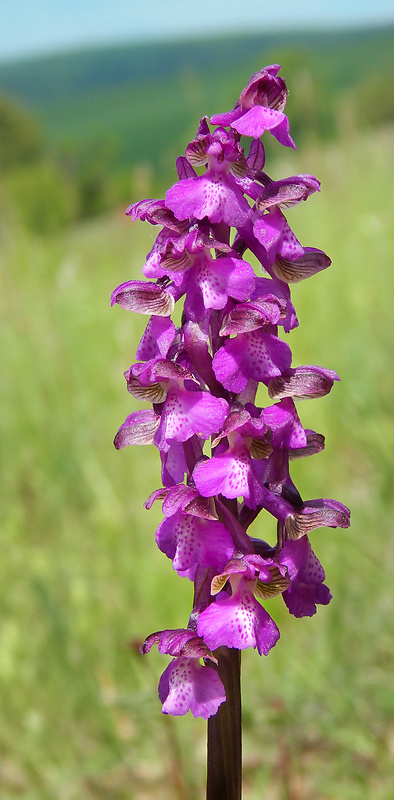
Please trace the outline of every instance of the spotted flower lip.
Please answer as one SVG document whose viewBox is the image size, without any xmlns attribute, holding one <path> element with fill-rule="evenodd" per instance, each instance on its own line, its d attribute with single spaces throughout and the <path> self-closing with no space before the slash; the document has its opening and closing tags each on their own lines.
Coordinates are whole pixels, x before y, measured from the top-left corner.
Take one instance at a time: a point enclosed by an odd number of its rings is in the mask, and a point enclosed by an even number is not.
<svg viewBox="0 0 394 800">
<path fill-rule="evenodd" d="M 160 678 L 158 691 L 163 713 L 178 716 L 184 715 L 190 710 L 194 717 L 201 717 L 206 720 L 211 716 L 216 714 L 219 707 L 226 699 L 225 689 L 221 680 L 216 672 L 207 666 L 202 666 L 198 659 L 184 658 L 180 657 L 174 659 L 165 670 Z"/>
<path fill-rule="evenodd" d="M 207 158 L 207 169 L 204 175 L 190 177 L 180 181 L 169 189 L 166 194 L 166 206 L 171 209 L 179 220 L 195 217 L 201 220 L 208 217 L 212 223 L 223 223 L 236 227 L 245 223 L 251 212 L 251 208 L 231 174 L 231 168 L 240 161 L 239 146 L 228 133 L 219 129 L 214 134 L 204 137 L 203 152 L 203 159 Z"/>
<path fill-rule="evenodd" d="M 220 705 L 225 701 L 226 697 L 223 684 L 216 671 L 200 663 L 200 658 L 217 664 L 217 660 L 200 637 L 191 629 L 177 629 L 156 632 L 147 637 L 140 649 L 142 654 L 148 653 L 153 644 L 157 644 L 160 653 L 175 656 L 163 673 L 159 683 L 159 696 L 164 714 L 171 714 L 177 716 L 184 715 L 190 710 L 194 716 L 206 719 L 216 713 Z"/>
<path fill-rule="evenodd" d="M 248 332 L 239 334 L 233 339 L 227 339 L 224 344 L 215 355 L 213 361 L 213 367 L 217 380 L 227 389 L 238 394 L 245 390 L 249 380 L 260 381 L 267 384 L 271 379 L 280 375 L 290 367 L 291 361 L 291 352 L 289 346 L 272 333 L 259 328 Z"/>
<path fill-rule="evenodd" d="M 154 437 L 154 443 L 159 450 L 168 451 L 171 443 L 176 442 L 185 442 L 195 434 L 206 439 L 219 430 L 227 414 L 228 404 L 224 398 L 214 398 L 208 392 L 196 391 L 192 392 L 187 390 L 180 385 L 172 382 L 162 408 L 159 426 Z"/>
<path fill-rule="evenodd" d="M 284 565 L 278 565 L 270 558 L 264 559 L 256 555 L 245 555 L 238 558 L 236 556 L 226 567 L 224 573 L 213 580 L 211 591 L 216 593 L 228 580 L 231 582 L 232 594 L 222 593 L 198 616 L 197 629 L 204 640 L 213 650 L 223 645 L 240 649 L 251 647 L 257 648 L 259 653 L 266 655 L 279 639 L 279 630 L 275 623 L 267 612 L 254 597 L 255 591 L 265 592 L 268 597 L 270 593 L 270 584 L 274 584 L 273 593 L 284 591 L 291 583 L 286 579 L 287 569 Z"/>
<path fill-rule="evenodd" d="M 220 443 L 213 457 L 197 464 L 193 472 L 193 480 L 199 492 L 202 496 L 210 497 L 222 495 L 230 500 L 243 497 L 246 504 L 250 509 L 265 508 L 275 517 L 284 522 L 294 511 L 293 505 L 267 488 L 261 478 L 254 459 L 252 457 L 251 450 L 240 434 L 235 433 L 227 447 L 224 441 Z"/>
<path fill-rule="evenodd" d="M 225 307 L 229 297 L 240 301 L 245 300 L 253 293 L 255 282 L 255 277 L 253 269 L 250 264 L 238 258 L 228 257 L 223 257 L 219 259 L 213 259 L 207 254 L 203 254 L 196 261 L 190 272 L 190 276 L 185 303 L 185 313 L 188 320 L 199 321 L 209 309 L 219 310 Z"/>
<path fill-rule="evenodd" d="M 169 189 L 166 196 L 166 204 L 173 209 L 175 215 L 181 220 L 191 217 L 196 217 L 201 220 L 208 216 L 214 224 L 223 222 L 230 226 L 236 226 L 245 224 L 251 212 L 251 208 L 234 180 L 222 170 L 218 174 L 212 169 L 207 171 L 204 175 L 185 179 Z"/>
<path fill-rule="evenodd" d="M 160 550 L 172 560 L 173 568 L 182 574 L 198 565 L 204 568 L 212 567 L 216 570 L 223 568 L 233 553 L 234 543 L 231 535 L 220 521 L 210 520 L 181 511 L 177 511 L 173 516 L 165 518 L 156 531 L 156 542 Z"/>
<path fill-rule="evenodd" d="M 211 496 L 222 495 L 230 500 L 243 496 L 250 508 L 256 508 L 265 498 L 267 491 L 262 485 L 257 474 L 254 469 L 249 449 L 240 435 L 235 433 L 232 443 L 228 446 L 224 443 L 219 445 L 213 457 L 196 465 L 193 474 L 194 483 L 202 496 Z"/>
</svg>

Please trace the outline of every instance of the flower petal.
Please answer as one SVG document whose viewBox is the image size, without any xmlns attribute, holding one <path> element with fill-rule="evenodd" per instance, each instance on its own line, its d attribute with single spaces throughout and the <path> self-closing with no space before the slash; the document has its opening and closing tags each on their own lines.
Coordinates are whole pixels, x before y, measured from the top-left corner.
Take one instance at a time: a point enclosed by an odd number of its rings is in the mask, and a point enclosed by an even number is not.
<svg viewBox="0 0 394 800">
<path fill-rule="evenodd" d="M 173 568 L 179 571 L 188 570 L 197 564 L 204 568 L 212 567 L 216 570 L 220 571 L 231 557 L 234 549 L 234 545 L 231 535 L 220 521 L 208 520 L 179 511 L 174 516 L 168 517 L 161 522 L 156 532 L 156 542 L 159 548 L 163 552 L 172 560 Z"/>
<path fill-rule="evenodd" d="M 285 398 L 272 406 L 268 407 L 263 410 L 263 417 L 266 424 L 272 431 L 272 441 L 274 447 L 283 447 L 287 449 L 292 449 L 305 448 L 307 445 L 307 437 L 304 429 L 301 423 L 294 403 L 291 398 Z"/>
<path fill-rule="evenodd" d="M 294 258 L 288 257 L 278 256 L 272 267 L 275 276 L 286 283 L 295 283 L 305 279 L 329 267 L 332 262 L 327 255 L 322 251 L 315 248 L 305 247 L 303 255 Z"/>
<path fill-rule="evenodd" d="M 296 150 L 296 146 L 289 132 L 289 120 L 283 112 L 268 108 L 265 106 L 256 105 L 248 111 L 239 119 L 232 122 L 232 126 L 239 134 L 258 138 L 267 130 L 283 145 L 292 147 Z"/>
<path fill-rule="evenodd" d="M 300 510 L 288 516 L 286 523 L 286 530 L 290 538 L 296 540 L 316 529 L 322 527 L 333 527 L 348 528 L 350 524 L 350 512 L 348 508 L 341 503 L 332 499 L 319 499 L 305 502 Z"/>
<path fill-rule="evenodd" d="M 179 386 L 172 386 L 169 390 L 163 408 L 160 426 L 155 437 L 154 444 L 161 450 L 168 450 L 169 442 L 185 442 L 195 434 L 206 439 L 220 429 L 227 415 L 228 409 L 228 403 L 222 398 L 213 397 L 210 393 L 199 391 L 188 391 Z"/>
<path fill-rule="evenodd" d="M 251 592 L 240 588 L 241 589 L 230 597 L 223 595 L 218 595 L 215 601 L 208 606 L 199 616 L 197 626 L 198 632 L 203 638 L 208 647 L 213 650 L 221 646 L 233 647 L 239 649 L 245 649 L 249 647 L 257 648 L 260 655 L 267 655 L 269 651 L 276 643 L 280 636 L 278 627 L 267 612 L 254 597 Z"/>
<path fill-rule="evenodd" d="M 136 353 L 136 360 L 147 361 L 157 357 L 165 358 L 174 338 L 175 332 L 175 325 L 168 317 L 152 316 L 149 321 L 144 333 L 139 343 Z"/>
<path fill-rule="evenodd" d="M 198 660 L 182 657 L 173 659 L 160 678 L 159 687 L 159 697 L 162 704 L 163 713 L 177 716 L 185 715 L 190 709 L 194 717 L 201 717 L 206 719 L 217 713 L 218 708 L 226 699 L 224 687 L 216 671 L 208 666 L 202 666 Z"/>
<path fill-rule="evenodd" d="M 243 392 L 249 379 L 268 383 L 270 379 L 279 375 L 290 367 L 291 361 L 291 352 L 289 346 L 277 337 L 259 329 L 250 332 L 237 335 L 234 339 L 227 340 L 214 356 L 213 367 L 217 380 L 226 388 L 237 393 Z"/>
<path fill-rule="evenodd" d="M 143 314 L 162 316 L 170 316 L 174 309 L 174 296 L 169 292 L 160 286 L 150 282 L 136 281 L 135 280 L 125 282 L 116 288 L 112 294 L 111 299 L 111 305 L 116 303 L 126 309 Z"/>
<path fill-rule="evenodd" d="M 291 584 L 288 590 L 284 592 L 283 598 L 291 614 L 298 618 L 306 616 L 312 616 L 317 612 L 316 604 L 327 605 L 332 598 L 330 591 L 323 583 L 325 576 L 324 569 L 313 551 L 307 536 L 297 541 L 288 540 L 284 544 L 279 556 L 279 562 L 286 565 L 291 579 Z"/>
<path fill-rule="evenodd" d="M 120 449 L 128 445 L 137 444 L 141 445 L 146 444 L 152 444 L 155 432 L 156 432 L 160 423 L 160 417 L 154 413 L 153 409 L 136 411 L 129 415 L 121 426 L 114 439 L 114 444 L 116 449 Z"/>
<path fill-rule="evenodd" d="M 322 397 L 329 393 L 333 385 L 334 381 L 340 381 L 339 377 L 335 371 L 311 365 L 309 366 L 300 366 L 272 379 L 268 385 L 268 392 L 270 397 L 276 400 L 287 397 L 292 397 L 297 399 Z"/>
<path fill-rule="evenodd" d="M 196 217 L 202 220 L 206 215 L 212 223 L 224 222 L 228 225 L 238 227 L 245 224 L 251 211 L 250 207 L 236 183 L 223 173 L 211 180 L 208 172 L 205 175 L 180 181 L 168 190 L 166 196 L 166 203 L 174 212 L 178 219 L 185 219 L 189 217 Z"/>
<path fill-rule="evenodd" d="M 217 664 L 217 659 L 213 656 L 211 652 L 204 643 L 201 637 L 199 637 L 194 629 L 188 628 L 184 629 L 167 629 L 150 634 L 145 640 L 139 649 L 142 655 L 147 654 L 153 645 L 157 644 L 159 653 L 175 656 L 182 656 L 188 658 L 207 658 Z"/>
<path fill-rule="evenodd" d="M 202 257 L 195 265 L 191 272 L 185 303 L 185 313 L 190 320 L 198 321 L 204 317 L 206 309 L 223 309 L 230 297 L 240 301 L 248 299 L 253 292 L 255 284 L 255 277 L 253 269 L 249 264 L 241 259 L 226 257 L 215 259 L 208 257 Z"/>
</svg>

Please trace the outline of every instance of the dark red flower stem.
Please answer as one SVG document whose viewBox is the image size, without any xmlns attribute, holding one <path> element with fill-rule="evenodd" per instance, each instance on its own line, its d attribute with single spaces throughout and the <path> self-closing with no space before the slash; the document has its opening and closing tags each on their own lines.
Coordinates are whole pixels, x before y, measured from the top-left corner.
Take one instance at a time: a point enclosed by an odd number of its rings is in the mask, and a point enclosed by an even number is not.
<svg viewBox="0 0 394 800">
<path fill-rule="evenodd" d="M 214 652 L 218 660 L 217 671 L 224 685 L 227 699 L 219 708 L 216 714 L 208 719 L 207 764 L 207 800 L 241 800 L 242 784 L 242 739 L 241 716 L 241 697 L 240 680 L 241 654 L 239 650 L 222 647 Z"/>
</svg>

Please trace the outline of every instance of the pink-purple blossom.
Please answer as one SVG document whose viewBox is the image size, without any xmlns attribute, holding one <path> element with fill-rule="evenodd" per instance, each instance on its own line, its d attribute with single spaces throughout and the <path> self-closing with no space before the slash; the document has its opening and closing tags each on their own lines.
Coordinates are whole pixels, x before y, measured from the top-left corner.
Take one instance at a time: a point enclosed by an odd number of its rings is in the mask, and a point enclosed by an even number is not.
<svg viewBox="0 0 394 800">
<path fill-rule="evenodd" d="M 224 645 L 239 649 L 251 647 L 257 648 L 259 654 L 267 655 L 270 649 L 276 644 L 280 635 L 278 627 L 268 613 L 255 597 L 255 593 L 264 593 L 264 588 L 267 595 L 283 592 L 291 583 L 287 578 L 287 568 L 283 565 L 278 565 L 270 558 L 264 559 L 257 555 L 235 556 L 226 566 L 222 574 L 215 577 L 212 583 L 211 593 L 217 595 L 215 600 L 198 616 L 197 631 L 212 650 Z M 228 582 L 231 587 L 231 595 L 222 590 Z"/>
<path fill-rule="evenodd" d="M 319 528 L 348 528 L 351 513 L 341 502 L 328 498 L 304 500 L 291 478 L 292 460 L 317 454 L 324 449 L 324 435 L 303 426 L 297 401 L 326 396 L 340 378 L 332 368 L 294 363 L 287 336 L 299 324 L 290 291 L 290 286 L 325 269 L 332 263 L 323 251 L 299 241 L 286 216 L 293 206 L 307 200 L 321 188 L 318 179 L 306 173 L 274 180 L 265 172 L 265 149 L 259 138 L 268 131 L 285 147 L 295 147 L 285 110 L 288 90 L 276 64 L 255 72 L 230 111 L 201 118 L 195 136 L 177 160 L 178 181 L 168 189 L 164 199 L 148 199 L 132 204 L 126 212 L 134 224 L 140 219 L 160 228 L 143 266 L 144 280 L 128 279 L 113 291 L 111 303 L 150 317 L 136 350 L 136 360 L 125 372 L 127 391 L 144 407 L 130 412 L 115 436 L 115 448 L 154 444 L 160 455 L 162 485 L 145 502 L 147 510 L 160 499 L 164 517 L 156 529 L 156 544 L 178 574 L 194 583 L 194 601 L 186 616 L 188 627 L 159 631 L 148 636 L 140 649 L 145 655 L 155 643 L 160 653 L 173 657 L 158 682 L 163 712 L 179 716 L 189 711 L 206 719 L 215 714 L 226 698 L 215 652 L 220 647 L 242 650 L 251 647 L 266 656 L 279 639 L 279 629 L 270 614 L 280 594 L 293 617 L 314 616 L 318 607 L 331 601 L 322 566 L 309 540 Z M 256 518 L 263 511 L 265 537 Z M 180 625 L 185 624 L 185 611 L 179 608 Z"/>
<path fill-rule="evenodd" d="M 195 717 L 201 717 L 205 719 L 216 713 L 221 703 L 225 701 L 225 693 L 223 684 L 212 665 L 218 662 L 201 638 L 192 628 L 160 631 L 149 636 L 141 647 L 141 652 L 145 654 L 149 651 L 153 644 L 157 644 L 160 653 L 175 656 L 162 674 L 159 684 L 159 697 L 162 704 L 163 713 L 178 716 L 183 715 L 190 710 Z M 200 663 L 204 658 L 204 664 Z"/>
</svg>

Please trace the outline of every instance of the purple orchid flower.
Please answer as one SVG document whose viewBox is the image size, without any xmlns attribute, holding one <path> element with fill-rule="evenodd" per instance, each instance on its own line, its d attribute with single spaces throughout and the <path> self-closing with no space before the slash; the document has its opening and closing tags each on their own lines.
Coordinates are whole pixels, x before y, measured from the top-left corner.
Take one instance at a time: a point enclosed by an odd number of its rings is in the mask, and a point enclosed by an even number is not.
<svg viewBox="0 0 394 800">
<path fill-rule="evenodd" d="M 307 535 L 297 541 L 286 541 L 279 555 L 280 563 L 286 566 L 290 580 L 290 585 L 283 593 L 283 598 L 289 610 L 295 617 L 312 616 L 316 613 L 318 604 L 327 605 L 333 597 L 324 582 L 325 574 L 323 567 L 313 551 Z"/>
<path fill-rule="evenodd" d="M 168 451 L 172 443 L 187 442 L 194 434 L 206 439 L 221 428 L 228 411 L 228 402 L 223 398 L 213 397 L 209 392 L 201 391 L 186 368 L 163 358 L 154 358 L 146 362 L 133 365 L 125 374 L 129 390 L 133 395 L 142 399 L 150 399 L 156 403 L 160 403 L 160 408 L 157 413 L 161 416 L 153 442 L 160 451 Z"/>
<path fill-rule="evenodd" d="M 225 257 L 214 259 L 210 257 L 209 253 L 205 252 L 195 262 L 191 271 L 185 303 L 185 313 L 188 320 L 199 321 L 209 309 L 222 310 L 226 305 L 229 297 L 239 301 L 247 300 L 254 291 L 255 279 L 253 268 L 246 262 L 241 259 L 232 257 Z"/>
<path fill-rule="evenodd" d="M 164 714 L 171 714 L 177 716 L 186 714 L 189 709 L 195 717 L 200 717 L 207 719 L 217 712 L 218 708 L 226 699 L 223 683 L 214 669 L 200 663 L 200 658 L 217 665 L 217 660 L 209 650 L 201 638 L 191 629 L 163 630 L 149 635 L 141 647 L 141 652 L 146 655 L 154 644 L 158 644 L 159 653 L 175 656 L 161 676 L 159 684 L 159 696 Z"/>
<path fill-rule="evenodd" d="M 201 220 L 207 216 L 212 223 L 223 223 L 235 227 L 245 224 L 252 211 L 230 171 L 239 173 L 248 169 L 241 149 L 232 134 L 219 127 L 213 134 L 198 135 L 186 152 L 186 159 L 199 166 L 206 165 L 207 169 L 204 175 L 187 178 L 170 188 L 166 194 L 166 204 L 179 220 L 195 217 Z"/>
<path fill-rule="evenodd" d="M 234 548 L 234 542 L 230 534 L 221 522 L 178 511 L 173 516 L 167 517 L 160 524 L 156 532 L 156 542 L 160 550 L 172 560 L 173 568 L 183 574 L 190 570 L 196 565 L 203 567 L 212 567 L 216 570 L 222 569 L 232 555 Z"/>
<path fill-rule="evenodd" d="M 171 442 L 184 442 L 191 438 L 194 434 L 206 439 L 212 434 L 219 430 L 227 414 L 228 405 L 225 399 L 213 397 L 207 392 L 195 391 L 189 391 L 183 386 L 171 380 L 163 406 L 159 428 L 154 438 L 154 442 L 159 450 L 168 450 Z"/>
<path fill-rule="evenodd" d="M 172 442 L 167 450 L 160 451 L 161 467 L 161 478 L 164 487 L 169 488 L 174 486 L 183 481 L 188 472 L 188 467 L 186 458 L 184 448 L 182 443 Z M 200 443 L 200 453 L 202 456 L 202 447 Z M 192 437 L 195 439 L 198 437 Z"/>
<path fill-rule="evenodd" d="M 257 555 L 242 555 L 234 558 L 229 562 L 222 573 L 213 579 L 211 593 L 218 594 L 215 602 L 211 603 L 198 617 L 197 630 L 209 647 L 214 650 L 223 645 L 240 649 L 251 647 L 257 648 L 259 653 L 266 655 L 279 639 L 280 633 L 276 624 L 254 596 L 256 591 L 261 596 L 272 596 L 287 589 L 290 583 L 287 577 L 287 568 L 283 565 L 278 565 L 270 558 L 264 559 Z M 228 581 L 231 587 L 231 595 L 221 591 Z"/>
<path fill-rule="evenodd" d="M 275 263 L 277 256 L 294 260 L 304 255 L 304 249 L 291 230 L 283 213 L 275 206 L 256 219 L 253 225 L 253 231 L 256 238 L 264 248 L 268 262 L 272 265 Z"/>
<path fill-rule="evenodd" d="M 128 392 L 138 400 L 151 403 L 151 408 L 130 412 L 115 436 L 115 448 L 154 444 L 160 455 L 162 485 L 145 502 L 147 510 L 159 499 L 165 516 L 156 529 L 156 543 L 177 573 L 194 584 L 194 600 L 188 627 L 152 633 L 140 648 L 146 654 L 154 644 L 173 659 L 163 672 L 158 687 L 164 713 L 210 717 L 223 714 L 218 730 L 232 737 L 233 717 L 240 651 L 251 646 L 266 656 L 279 639 L 279 629 L 261 602 L 281 594 L 288 611 L 295 617 L 314 616 L 318 605 L 327 605 L 331 599 L 322 565 L 314 553 L 309 538 L 319 528 L 348 528 L 351 514 L 345 505 L 330 498 L 303 500 L 291 477 L 292 460 L 321 453 L 325 444 L 323 435 L 303 426 L 298 413 L 297 400 L 324 397 L 340 379 L 334 370 L 314 365 L 293 365 L 291 349 L 283 337 L 299 325 L 289 286 L 326 269 L 332 263 L 323 251 L 300 243 L 288 224 L 286 211 L 320 191 L 320 182 L 311 174 L 294 175 L 273 181 L 265 170 L 265 149 L 259 137 L 268 130 L 283 146 L 295 147 L 284 112 L 288 90 L 276 64 L 254 73 L 231 111 L 201 118 L 196 135 L 177 162 L 178 181 L 168 189 L 164 199 L 147 199 L 129 206 L 128 217 L 161 227 L 143 266 L 144 280 L 128 280 L 113 290 L 111 303 L 150 317 L 137 348 L 136 361 L 125 373 Z M 264 509 L 266 530 L 272 529 L 271 544 L 253 536 L 253 524 Z M 260 408 L 256 399 L 261 383 L 272 404 Z M 252 139 L 246 154 L 240 143 L 241 134 Z M 216 752 L 219 762 L 227 747 Z"/>
<path fill-rule="evenodd" d="M 274 326 L 267 326 L 268 330 L 259 329 L 237 335 L 234 339 L 226 339 L 223 347 L 218 350 L 213 359 L 213 367 L 217 380 L 227 389 L 238 394 L 246 389 L 249 379 L 267 384 L 273 378 L 280 375 L 290 367 L 291 361 L 290 347 L 269 330 L 276 330 Z"/>
<path fill-rule="evenodd" d="M 266 131 L 270 131 L 282 145 L 296 147 L 290 135 L 288 119 L 283 113 L 287 98 L 286 84 L 282 78 L 278 77 L 279 65 L 272 65 L 253 75 L 249 82 L 241 94 L 233 111 L 223 114 L 213 115 L 210 120 L 212 124 L 229 125 L 239 133 L 257 139 Z"/>
<path fill-rule="evenodd" d="M 253 467 L 252 459 L 249 450 L 242 437 L 238 433 L 228 436 L 229 444 L 223 443 L 217 447 L 214 457 L 206 461 L 203 461 L 196 466 L 193 473 L 193 479 L 198 490 L 204 496 L 216 496 L 221 494 L 231 500 L 243 496 L 251 509 L 261 504 L 266 492 L 260 482 L 258 476 Z"/>
</svg>

